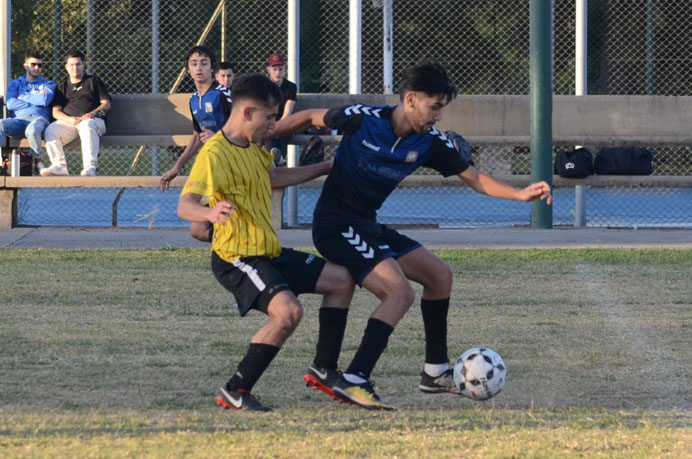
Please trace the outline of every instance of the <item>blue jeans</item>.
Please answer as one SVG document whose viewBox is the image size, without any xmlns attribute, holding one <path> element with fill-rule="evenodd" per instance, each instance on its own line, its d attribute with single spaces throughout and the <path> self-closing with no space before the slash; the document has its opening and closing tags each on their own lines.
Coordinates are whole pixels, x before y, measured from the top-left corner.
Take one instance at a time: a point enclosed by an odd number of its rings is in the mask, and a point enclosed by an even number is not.
<svg viewBox="0 0 692 459">
<path fill-rule="evenodd" d="M 47 120 L 39 115 L 30 115 L 20 118 L 12 118 L 0 120 L 0 144 L 4 144 L 6 136 L 17 137 L 25 137 L 28 139 L 34 158 L 40 159 L 43 151 L 41 141 L 42 135 L 49 123 Z"/>
</svg>

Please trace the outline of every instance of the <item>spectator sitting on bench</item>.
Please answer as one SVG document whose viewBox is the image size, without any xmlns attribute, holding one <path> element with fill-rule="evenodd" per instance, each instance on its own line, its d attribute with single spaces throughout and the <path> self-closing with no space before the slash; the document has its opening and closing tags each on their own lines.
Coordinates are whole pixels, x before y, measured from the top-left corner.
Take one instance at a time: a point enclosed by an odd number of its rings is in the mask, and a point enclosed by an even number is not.
<svg viewBox="0 0 692 459">
<path fill-rule="evenodd" d="M 24 67 L 26 74 L 10 82 L 7 89 L 7 99 L 6 103 L 7 109 L 14 112 L 11 118 L 0 120 L 0 144 L 4 144 L 5 136 L 24 137 L 28 139 L 35 162 L 35 169 L 38 174 L 43 169 L 41 136 L 50 122 L 50 105 L 53 100 L 56 86 L 55 82 L 42 77 L 43 63 L 41 57 L 35 53 L 28 53 L 25 58 Z"/>
<path fill-rule="evenodd" d="M 110 96 L 105 84 L 97 75 L 84 74 L 84 55 L 79 51 L 72 51 L 67 55 L 65 67 L 69 77 L 58 85 L 53 103 L 52 113 L 55 121 L 48 126 L 45 132 L 46 148 L 52 165 L 42 170 L 41 176 L 69 176 L 63 147 L 79 136 L 81 142 L 83 162 L 82 176 L 95 176 L 97 172 L 100 138 L 106 131 L 106 113 L 111 109 Z"/>
</svg>

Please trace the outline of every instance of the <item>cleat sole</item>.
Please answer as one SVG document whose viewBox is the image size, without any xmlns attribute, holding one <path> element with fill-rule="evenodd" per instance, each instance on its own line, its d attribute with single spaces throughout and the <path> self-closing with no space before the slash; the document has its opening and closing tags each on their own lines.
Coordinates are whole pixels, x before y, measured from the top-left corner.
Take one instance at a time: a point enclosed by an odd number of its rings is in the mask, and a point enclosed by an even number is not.
<svg viewBox="0 0 692 459">
<path fill-rule="evenodd" d="M 220 397 L 215 397 L 215 400 L 218 405 L 226 409 L 238 410 L 240 409 L 236 407 L 231 404 L 228 403 Z"/>
<path fill-rule="evenodd" d="M 323 392 L 328 395 L 335 400 L 341 403 L 353 404 L 353 402 L 349 400 L 341 398 L 335 394 L 331 388 L 323 384 L 316 378 L 310 374 L 306 374 L 303 378 L 307 386 L 316 390 Z"/>
</svg>

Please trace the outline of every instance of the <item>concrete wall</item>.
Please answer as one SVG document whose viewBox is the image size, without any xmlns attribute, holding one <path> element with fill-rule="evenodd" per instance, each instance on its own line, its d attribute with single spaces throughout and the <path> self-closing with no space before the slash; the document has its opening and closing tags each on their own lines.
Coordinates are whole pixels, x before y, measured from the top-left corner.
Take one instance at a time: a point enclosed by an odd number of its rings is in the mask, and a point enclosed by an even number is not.
<svg viewBox="0 0 692 459">
<path fill-rule="evenodd" d="M 692 144 L 692 97 L 638 96 L 554 96 L 553 101 L 553 135 L 556 142 L 612 144 L 621 143 L 650 145 L 657 142 L 679 144 Z M 472 143 L 527 144 L 529 139 L 530 127 L 529 96 L 475 96 L 461 95 L 443 111 L 443 120 L 437 125 L 441 131 L 454 130 L 464 135 Z M 330 107 L 358 103 L 377 105 L 396 105 L 399 96 L 369 95 L 332 95 L 300 94 L 296 110 L 309 108 Z"/>
</svg>

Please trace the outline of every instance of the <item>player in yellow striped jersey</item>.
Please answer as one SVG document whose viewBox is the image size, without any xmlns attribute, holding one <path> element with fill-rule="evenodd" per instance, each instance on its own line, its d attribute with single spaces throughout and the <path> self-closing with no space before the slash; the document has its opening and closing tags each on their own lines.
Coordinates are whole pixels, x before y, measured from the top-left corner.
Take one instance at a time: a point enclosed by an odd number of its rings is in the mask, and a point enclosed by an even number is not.
<svg viewBox="0 0 692 459">
<path fill-rule="evenodd" d="M 296 297 L 302 293 L 318 293 L 323 295 L 320 323 L 332 322 L 331 316 L 345 316 L 353 295 L 354 283 L 346 269 L 313 255 L 282 247 L 271 223 L 271 189 L 293 185 L 327 174 L 331 168 L 331 161 L 298 168 L 273 168 L 273 156 L 256 145 L 273 130 L 281 94 L 278 87 L 265 76 L 258 74 L 238 76 L 233 87 L 234 105 L 230 117 L 222 129 L 206 142 L 197 157 L 179 200 L 178 216 L 192 222 L 211 222 L 214 226 L 212 245 L 212 271 L 219 283 L 232 293 L 242 317 L 252 308 L 265 313 L 270 319 L 254 336 L 235 373 L 219 391 L 215 401 L 224 408 L 270 411 L 249 392 L 300 322 L 304 310 Z M 344 330 L 325 330 L 326 339 L 340 344 Z M 319 356 L 326 361 L 338 359 L 338 354 Z M 201 203 L 203 199 L 209 199 L 205 206 Z"/>
</svg>

